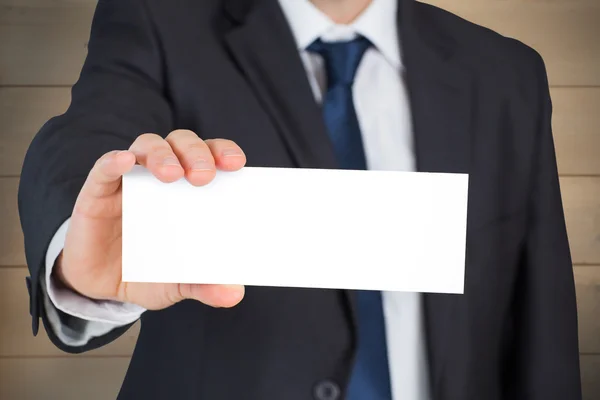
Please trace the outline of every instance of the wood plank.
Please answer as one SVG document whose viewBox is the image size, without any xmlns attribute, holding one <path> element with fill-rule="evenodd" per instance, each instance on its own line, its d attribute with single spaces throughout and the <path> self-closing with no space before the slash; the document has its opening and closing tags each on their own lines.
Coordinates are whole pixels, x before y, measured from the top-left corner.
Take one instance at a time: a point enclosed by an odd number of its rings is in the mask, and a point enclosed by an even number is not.
<svg viewBox="0 0 600 400">
<path fill-rule="evenodd" d="M 583 390 L 584 393 L 583 400 L 596 400 L 600 399 L 600 355 L 582 355 L 580 360 L 582 380 Z"/>
<path fill-rule="evenodd" d="M 87 44 L 94 8 L 94 4 L 66 5 L 62 3 L 54 4 L 49 1 L 46 6 L 29 7 L 25 6 L 0 6 L 0 37 L 4 38 L 0 51 L 0 85 L 71 85 L 77 80 L 87 52 Z"/>
<path fill-rule="evenodd" d="M 599 34 L 597 22 L 600 18 L 600 3 L 594 0 L 558 1 L 488 1 L 472 0 L 467 1 L 433 0 L 431 2 L 453 11 L 465 18 L 509 36 L 514 37 L 536 48 L 545 57 L 552 85 L 600 85 L 600 53 L 592 50 L 596 47 L 595 39 Z M 0 49 L 0 83 L 6 85 L 72 85 L 77 78 L 86 53 L 86 45 L 89 35 L 89 28 L 94 6 L 91 2 L 57 1 L 43 4 L 38 0 L 17 1 L 13 0 L 1 0 L 8 5 L 0 5 L 0 37 L 7 38 Z"/>
<path fill-rule="evenodd" d="M 0 172 L 0 176 L 16 176 L 20 174 L 24 156 L 29 145 L 34 136 L 46 121 L 52 117 L 64 113 L 70 102 L 70 89 L 66 88 L 0 88 L 0 133 Z"/>
<path fill-rule="evenodd" d="M 61 352 L 48 339 L 43 328 L 37 337 L 33 337 L 31 330 L 31 320 L 28 310 L 29 299 L 24 281 L 29 272 L 24 268 L 0 269 L 0 318 L 3 322 L 0 326 L 0 357 L 71 356 Z M 600 299 L 600 266 L 574 266 L 578 302 L 580 351 L 587 354 L 594 353 L 600 353 Z M 113 343 L 100 349 L 87 353 L 86 356 L 128 356 L 132 354 L 139 331 L 138 323 L 130 331 Z"/>
<path fill-rule="evenodd" d="M 600 88 L 553 88 L 551 93 L 554 105 L 553 124 L 560 174 L 577 175 L 600 175 L 600 158 L 598 154 L 600 147 L 600 112 Z M 4 88 L 0 87 L 0 132 L 4 132 L 0 137 L 0 176 L 16 176 L 20 174 L 23 157 L 34 135 L 48 119 L 65 111 L 70 102 L 70 88 L 44 88 L 34 87 Z"/>
<path fill-rule="evenodd" d="M 579 331 L 579 345 L 581 353 L 592 354 L 600 354 L 600 266 L 574 266 L 574 272 L 576 285 L 578 309 Z"/>
<path fill-rule="evenodd" d="M 76 358 L 37 358 L 15 359 L 10 358 L 0 359 L 0 399 L 13 400 L 32 400 L 36 399 L 61 400 L 103 400 L 116 398 L 126 372 L 129 362 L 129 358 L 93 358 L 80 357 Z"/>
<path fill-rule="evenodd" d="M 462 0 L 425 0 L 424 2 L 436 5 L 452 12 L 468 20 L 491 29 L 501 34 L 518 39 L 537 50 L 545 59 L 551 84 L 562 86 L 598 86 L 600 82 L 600 52 L 592 50 L 597 48 L 597 38 L 600 34 L 600 27 L 597 22 L 600 18 L 600 2 L 592 0 Z"/>
<path fill-rule="evenodd" d="M 23 268 L 0 268 L 0 322 L 0 357 L 33 356 L 72 356 L 62 352 L 50 342 L 43 327 L 39 331 L 38 336 L 34 337 L 31 328 L 31 318 L 29 312 L 29 298 L 25 283 L 25 277 L 29 275 L 27 269 Z M 127 332 L 112 343 L 100 349 L 86 353 L 86 356 L 130 356 L 133 352 L 139 331 L 139 322 Z M 0 395 L 0 399 L 5 398 Z"/>
<path fill-rule="evenodd" d="M 0 0 L 0 6 L 20 7 L 44 7 L 48 6 L 49 0 Z M 85 5 L 89 6 L 97 4 L 97 0 L 51 0 L 52 6 L 59 6 L 63 7 L 68 6 L 80 6 Z"/>
<path fill-rule="evenodd" d="M 561 181 L 563 200 L 573 260 L 574 264 L 600 264 L 600 177 L 563 177 Z M 3 222 L 0 226 L 0 266 L 26 265 L 23 247 L 23 238 L 18 215 L 17 202 L 17 196 L 18 178 L 0 178 L 0 218 Z"/>
<path fill-rule="evenodd" d="M 24 249 L 23 236 L 18 213 L 17 196 L 18 186 L 19 180 L 15 178 L 0 178 L 0 266 L 26 265 L 24 254 Z"/>
<path fill-rule="evenodd" d="M 571 251 L 574 264 L 600 264 L 600 177 L 565 177 L 561 179 L 561 188 Z"/>
<path fill-rule="evenodd" d="M 552 88 L 551 93 L 553 105 L 553 127 L 559 172 L 563 174 L 576 175 L 600 175 L 600 111 L 600 88 Z"/>
<path fill-rule="evenodd" d="M 51 358 L 0 358 L 0 399 L 54 399 L 72 400 L 85 398 L 90 400 L 99 399 L 115 398 L 128 366 L 129 358 L 125 357 L 115 358 L 93 358 L 78 356 L 71 357 Z M 597 400 L 600 396 L 600 355 L 590 355 L 586 354 L 581 356 L 582 380 L 584 391 L 584 400 Z M 56 384 L 68 380 L 70 385 Z M 35 385 L 30 384 L 35 381 Z"/>
</svg>

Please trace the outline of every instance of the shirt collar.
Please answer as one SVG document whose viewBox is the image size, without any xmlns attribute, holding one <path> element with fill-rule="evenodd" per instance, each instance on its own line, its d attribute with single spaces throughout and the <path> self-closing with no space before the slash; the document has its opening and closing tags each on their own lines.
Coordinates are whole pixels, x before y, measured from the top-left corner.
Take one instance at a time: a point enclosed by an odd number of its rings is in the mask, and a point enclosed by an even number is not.
<svg viewBox="0 0 600 400">
<path fill-rule="evenodd" d="M 336 25 L 331 19 L 317 8 L 308 0 L 279 0 L 280 5 L 289 24 L 299 50 L 304 50 L 319 37 L 325 39 L 344 31 L 361 35 L 368 39 L 389 62 L 396 67 L 401 67 L 401 59 L 398 38 L 397 14 L 398 0 L 373 0 L 367 8 L 357 19 L 347 26 Z"/>
</svg>

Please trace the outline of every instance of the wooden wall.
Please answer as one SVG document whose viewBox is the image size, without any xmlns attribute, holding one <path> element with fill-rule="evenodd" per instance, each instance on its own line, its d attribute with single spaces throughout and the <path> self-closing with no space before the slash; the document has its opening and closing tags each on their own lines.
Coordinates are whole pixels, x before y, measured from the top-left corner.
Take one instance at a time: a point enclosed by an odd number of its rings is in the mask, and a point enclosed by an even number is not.
<svg viewBox="0 0 600 400">
<path fill-rule="evenodd" d="M 136 339 L 137 329 L 105 348 L 80 356 L 62 354 L 52 346 L 42 330 L 37 338 L 32 337 L 25 280 L 27 274 L 23 252 L 23 241 L 18 218 L 16 194 L 23 155 L 32 137 L 46 119 L 65 110 L 70 100 L 69 88 L 76 80 L 86 53 L 86 42 L 95 1 L 90 0 L 0 0 L 0 340 L 0 399 L 13 400 L 44 399 L 107 399 L 115 397 L 125 372 Z M 600 35 L 600 0 L 432 0 L 437 4 L 471 20 L 518 39 L 534 47 L 544 56 L 549 73 L 555 112 L 553 120 L 566 215 L 574 262 L 580 317 L 580 349 L 586 400 L 600 399 L 600 53 L 597 40 Z"/>
</svg>

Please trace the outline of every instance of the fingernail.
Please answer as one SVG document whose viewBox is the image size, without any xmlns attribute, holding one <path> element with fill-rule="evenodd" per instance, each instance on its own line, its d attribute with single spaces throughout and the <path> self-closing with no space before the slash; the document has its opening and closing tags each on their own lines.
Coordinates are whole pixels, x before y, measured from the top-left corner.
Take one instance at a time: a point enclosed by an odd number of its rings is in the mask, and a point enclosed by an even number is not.
<svg viewBox="0 0 600 400">
<path fill-rule="evenodd" d="M 204 171 L 211 170 L 214 168 L 212 163 L 206 160 L 202 159 L 201 159 L 194 162 L 191 169 L 194 171 Z"/>
<path fill-rule="evenodd" d="M 166 166 L 178 166 L 180 165 L 178 160 L 174 157 L 166 157 L 165 159 L 164 157 L 162 164 Z"/>
<path fill-rule="evenodd" d="M 221 154 L 226 157 L 231 156 L 242 156 L 243 154 L 240 149 L 231 148 L 229 149 L 227 149 L 223 150 Z"/>
</svg>

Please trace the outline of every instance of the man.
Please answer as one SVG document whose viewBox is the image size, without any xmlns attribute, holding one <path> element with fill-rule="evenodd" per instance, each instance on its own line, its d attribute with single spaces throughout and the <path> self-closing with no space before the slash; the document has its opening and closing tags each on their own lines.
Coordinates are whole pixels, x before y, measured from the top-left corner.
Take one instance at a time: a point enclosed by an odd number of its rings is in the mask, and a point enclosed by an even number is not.
<svg viewBox="0 0 600 400">
<path fill-rule="evenodd" d="M 498 400 L 503 399 L 560 400 L 581 398 L 574 285 L 550 126 L 551 110 L 545 67 L 538 54 L 522 44 L 472 24 L 434 7 L 409 0 L 178 0 L 104 0 L 98 4 L 92 28 L 89 53 L 66 113 L 49 121 L 34 139 L 24 163 L 19 198 L 27 254 L 34 335 L 41 317 L 53 343 L 66 352 L 80 353 L 111 343 L 141 317 L 142 329 L 119 399 L 288 399 Z M 206 185 L 217 170 L 236 170 L 245 166 L 370 169 L 464 173 L 470 174 L 465 290 L 463 295 L 367 292 L 181 284 L 121 283 L 121 177 L 137 162 L 165 183 L 184 178 L 194 185 Z M 252 235 L 253 226 L 231 226 Z"/>
</svg>

